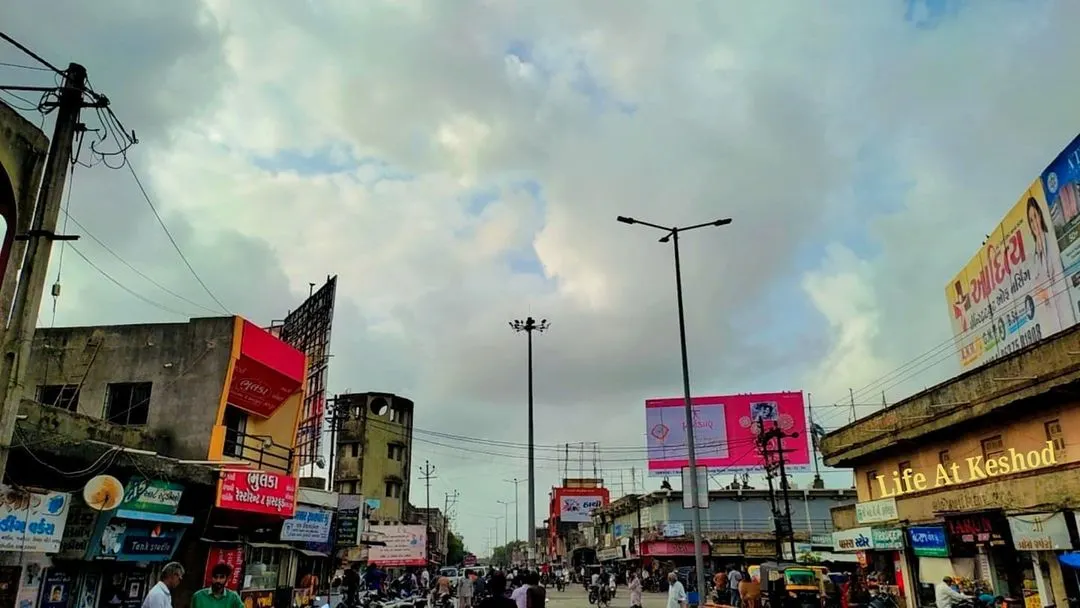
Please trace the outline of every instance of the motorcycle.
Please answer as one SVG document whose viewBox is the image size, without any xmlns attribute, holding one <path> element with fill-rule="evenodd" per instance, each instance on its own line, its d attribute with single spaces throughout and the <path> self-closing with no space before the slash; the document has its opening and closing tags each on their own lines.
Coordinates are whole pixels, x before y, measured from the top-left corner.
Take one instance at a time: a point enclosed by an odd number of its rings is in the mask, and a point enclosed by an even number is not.
<svg viewBox="0 0 1080 608">
<path fill-rule="evenodd" d="M 588 593 L 588 601 L 590 605 L 596 604 L 599 599 L 599 587 L 595 585 L 590 585 Z"/>
<path fill-rule="evenodd" d="M 560 592 L 564 592 L 566 587 L 566 583 L 562 577 L 556 577 L 555 582 L 556 589 Z"/>
</svg>

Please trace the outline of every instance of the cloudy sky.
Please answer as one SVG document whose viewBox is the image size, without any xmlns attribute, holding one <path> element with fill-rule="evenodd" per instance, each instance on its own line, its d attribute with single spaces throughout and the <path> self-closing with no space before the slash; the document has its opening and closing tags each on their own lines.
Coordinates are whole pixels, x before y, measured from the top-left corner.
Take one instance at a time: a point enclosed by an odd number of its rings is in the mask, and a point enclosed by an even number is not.
<svg viewBox="0 0 1080 608">
<path fill-rule="evenodd" d="M 1080 128 L 1071 61 L 1080 51 L 1072 25 L 1080 18 L 1080 3 L 1070 0 L 863 0 L 742 2 L 673 0 L 386 0 L 134 1 L 10 0 L 0 12 L 2 28 L 60 66 L 76 60 L 140 140 L 128 157 L 191 264 L 227 310 L 264 323 L 281 317 L 329 274 L 340 275 L 330 390 L 383 390 L 407 395 L 417 402 L 415 461 L 435 464 L 432 503 L 459 489 L 457 520 L 470 549 L 483 551 L 514 487 L 503 479 L 525 477 L 525 342 L 506 322 L 532 314 L 553 324 L 535 343 L 539 513 L 544 513 L 564 442 L 598 442 L 603 474 L 616 493 L 642 487 L 644 399 L 680 393 L 672 253 L 649 232 L 615 223 L 617 214 L 677 225 L 732 216 L 732 226 L 688 234 L 682 243 L 692 379 L 696 394 L 802 389 L 812 393 L 819 422 L 830 428 L 847 422 L 849 387 L 864 413 L 957 373 L 948 320 L 942 289 L 1034 177 Z M 68 251 L 60 271 L 63 295 L 42 307 L 42 325 L 174 321 L 221 313 L 166 239 L 130 173 L 100 165 L 75 169 L 70 207 L 83 238 L 76 247 L 126 291 Z M 0 83 L 49 84 L 49 73 L 0 65 Z M 32 64 L 15 50 L 2 47 L 0 62 Z M 851 476 L 835 472 L 828 483 L 849 485 Z M 521 484 L 522 537 L 525 533 L 525 484 Z"/>
</svg>

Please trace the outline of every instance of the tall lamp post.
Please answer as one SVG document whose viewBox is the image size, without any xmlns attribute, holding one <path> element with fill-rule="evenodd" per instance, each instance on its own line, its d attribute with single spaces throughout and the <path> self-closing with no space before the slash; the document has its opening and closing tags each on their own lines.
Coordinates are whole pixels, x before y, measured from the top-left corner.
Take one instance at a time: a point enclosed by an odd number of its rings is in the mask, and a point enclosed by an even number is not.
<svg viewBox="0 0 1080 608">
<path fill-rule="evenodd" d="M 504 506 L 504 514 L 503 518 L 504 524 L 504 543 L 508 545 L 510 544 L 508 536 L 508 524 L 509 520 L 508 515 L 508 508 L 512 501 L 506 501 L 500 500 L 496 502 Z"/>
<path fill-rule="evenodd" d="M 527 334 L 528 352 L 528 531 L 527 561 L 531 561 L 536 545 L 535 486 L 534 432 L 533 366 L 533 359 L 532 338 L 534 332 L 545 332 L 549 326 L 548 320 L 543 319 L 538 322 L 530 316 L 523 321 L 519 320 L 510 321 L 509 325 L 515 332 Z"/>
<path fill-rule="evenodd" d="M 514 502 L 515 510 L 515 541 L 520 541 L 519 525 L 520 521 L 519 512 L 519 498 L 518 485 L 520 480 L 515 478 L 511 480 L 503 480 L 505 482 L 514 484 L 515 492 Z"/>
<path fill-rule="evenodd" d="M 700 594 L 705 593 L 705 575 L 702 545 L 701 517 L 700 513 L 696 450 L 688 363 L 687 346 L 679 248 L 679 233 L 701 228 L 726 226 L 732 222 L 731 218 L 720 219 L 710 222 L 683 227 L 675 227 L 663 226 L 619 215 L 617 221 L 630 225 L 639 225 L 657 229 L 665 233 L 659 242 L 673 244 L 680 341 L 685 416 L 690 474 L 690 482 L 695 563 L 697 575 L 697 588 Z"/>
</svg>

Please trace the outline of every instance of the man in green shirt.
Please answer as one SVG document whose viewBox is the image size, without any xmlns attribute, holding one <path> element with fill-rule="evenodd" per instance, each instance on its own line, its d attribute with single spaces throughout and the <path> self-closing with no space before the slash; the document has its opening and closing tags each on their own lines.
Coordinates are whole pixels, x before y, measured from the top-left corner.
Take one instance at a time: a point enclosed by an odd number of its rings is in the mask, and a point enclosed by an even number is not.
<svg viewBox="0 0 1080 608">
<path fill-rule="evenodd" d="M 225 587 L 232 573 L 232 567 L 224 563 L 219 563 L 211 570 L 211 586 L 197 591 L 193 596 L 191 602 L 191 608 L 244 608 L 242 600 L 236 592 Z"/>
</svg>

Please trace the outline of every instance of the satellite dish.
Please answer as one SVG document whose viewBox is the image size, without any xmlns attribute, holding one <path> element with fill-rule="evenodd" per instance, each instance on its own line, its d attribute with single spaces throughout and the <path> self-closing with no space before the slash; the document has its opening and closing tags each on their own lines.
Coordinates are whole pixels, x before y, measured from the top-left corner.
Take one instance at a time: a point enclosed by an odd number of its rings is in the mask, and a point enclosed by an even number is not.
<svg viewBox="0 0 1080 608">
<path fill-rule="evenodd" d="M 106 511 L 116 509 L 124 499 L 124 486 L 117 478 L 110 475 L 98 475 L 91 479 L 83 489 L 83 499 L 90 508 L 99 511 Z"/>
</svg>

